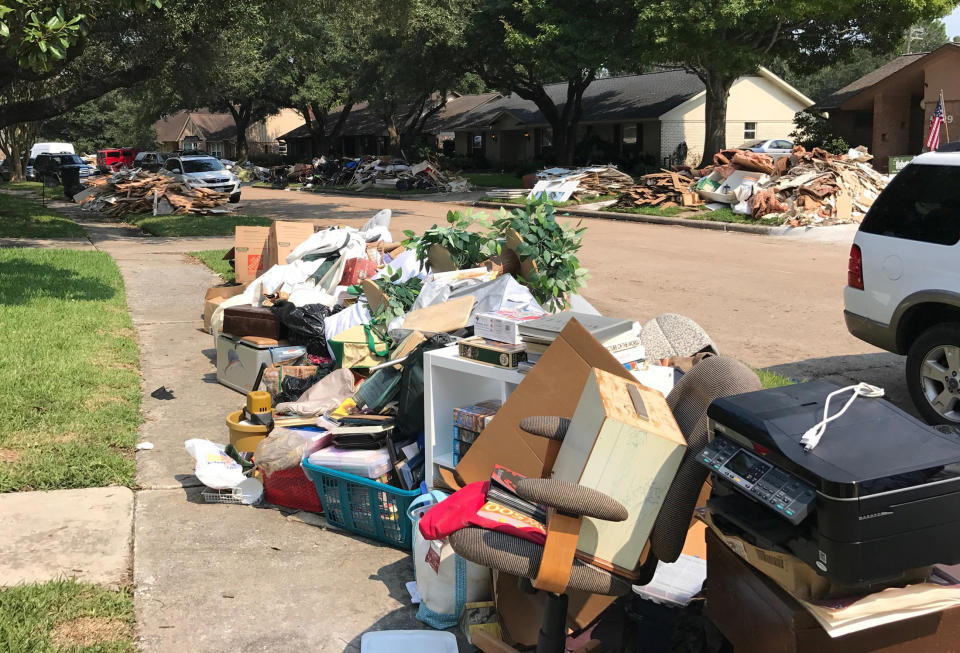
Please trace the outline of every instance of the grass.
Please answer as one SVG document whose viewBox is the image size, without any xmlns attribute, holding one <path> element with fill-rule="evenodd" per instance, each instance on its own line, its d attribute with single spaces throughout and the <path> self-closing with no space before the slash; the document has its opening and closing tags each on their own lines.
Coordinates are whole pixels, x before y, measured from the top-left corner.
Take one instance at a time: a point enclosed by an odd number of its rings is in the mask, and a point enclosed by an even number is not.
<svg viewBox="0 0 960 653">
<path fill-rule="evenodd" d="M 0 237 L 47 238 L 85 238 L 85 231 L 72 220 L 52 209 L 43 207 L 39 201 L 0 193 Z"/>
<path fill-rule="evenodd" d="M 228 283 L 235 283 L 235 275 L 234 270 L 227 261 L 223 260 L 223 256 L 227 253 L 227 249 L 219 249 L 215 250 L 209 250 L 188 252 L 188 255 L 198 260 L 224 279 Z"/>
<path fill-rule="evenodd" d="M 39 193 L 43 190 L 43 186 L 42 182 L 30 181 L 8 181 L 4 182 L 0 182 L 0 189 L 7 190 L 21 190 L 19 191 L 27 190 Z"/>
<path fill-rule="evenodd" d="M 556 208 L 575 206 L 605 201 L 615 199 L 619 196 L 615 194 L 587 196 L 574 200 L 570 200 L 558 202 L 550 202 Z M 479 201 L 504 204 L 525 205 L 528 200 L 525 198 L 509 198 L 501 199 L 489 197 L 481 197 Z"/>
<path fill-rule="evenodd" d="M 753 368 L 760 379 L 764 389 L 793 385 L 796 381 L 769 370 L 760 368 Z"/>
<path fill-rule="evenodd" d="M 465 172 L 460 175 L 469 180 L 472 186 L 483 188 L 524 188 L 521 177 L 508 173 L 488 172 Z"/>
<path fill-rule="evenodd" d="M 159 216 L 145 215 L 131 215 L 126 218 L 127 222 L 136 226 L 150 234 L 157 236 L 171 237 L 192 236 L 210 236 L 233 235 L 236 226 L 270 226 L 274 220 L 264 217 L 240 215 L 199 215 L 188 214 Z"/>
<path fill-rule="evenodd" d="M 0 485 L 0 492 L 131 485 L 135 475 L 134 448 L 140 417 L 140 384 L 138 347 L 126 303 L 123 279 L 115 263 L 107 253 L 66 250 L 17 249 L 0 249 L 0 332 L 4 337 L 0 352 Z"/>
<path fill-rule="evenodd" d="M 250 184 L 251 187 L 260 188 L 275 189 L 274 185 L 270 182 L 257 181 Z M 290 183 L 286 188 L 293 190 L 299 189 L 303 185 L 300 183 Z"/>
<path fill-rule="evenodd" d="M 649 206 L 623 207 L 611 206 L 600 209 L 604 211 L 618 213 L 627 213 L 668 217 L 681 217 L 685 219 L 768 226 L 779 226 L 783 223 L 783 219 L 774 217 L 755 219 L 749 216 L 734 213 L 730 208 L 722 208 L 714 211 L 706 210 L 699 210 L 682 207 L 663 207 Z"/>
<path fill-rule="evenodd" d="M 16 586 L 0 589 L 0 649 L 6 653 L 125 653 L 134 651 L 134 606 L 130 589 L 114 591 L 71 580 L 57 580 L 41 584 Z"/>
</svg>

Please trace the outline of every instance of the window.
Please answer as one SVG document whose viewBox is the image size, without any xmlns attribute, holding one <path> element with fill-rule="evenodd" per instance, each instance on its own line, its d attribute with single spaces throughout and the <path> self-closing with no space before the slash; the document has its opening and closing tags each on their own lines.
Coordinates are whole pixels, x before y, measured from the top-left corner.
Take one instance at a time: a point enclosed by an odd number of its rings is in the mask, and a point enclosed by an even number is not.
<svg viewBox="0 0 960 653">
<path fill-rule="evenodd" d="M 782 149 L 791 150 L 793 146 L 791 142 L 782 140 L 778 140 L 773 143 L 773 147 L 777 149 Z"/>
<path fill-rule="evenodd" d="M 744 136 L 743 136 L 745 140 L 755 139 L 757 130 L 757 122 L 745 122 L 744 125 Z"/>
<path fill-rule="evenodd" d="M 470 155 L 482 155 L 485 151 L 485 141 L 484 134 L 480 133 L 470 135 Z"/>
<path fill-rule="evenodd" d="M 174 172 L 180 172 L 181 170 L 180 164 L 179 160 L 175 159 L 168 159 L 164 166 L 164 169 Z"/>
<path fill-rule="evenodd" d="M 955 245 L 960 239 L 960 220 L 958 214 L 960 203 L 960 166 L 920 165 L 913 164 L 907 166 L 895 176 L 870 209 L 860 228 L 862 232 L 944 245 Z"/>
<path fill-rule="evenodd" d="M 212 156 L 220 158 L 223 158 L 224 146 L 222 142 L 208 142 L 207 145 L 209 151 Z"/>
<path fill-rule="evenodd" d="M 185 159 L 183 163 L 185 173 L 191 173 L 217 171 L 224 170 L 224 166 L 216 159 L 211 157 L 209 158 L 193 158 Z"/>
</svg>

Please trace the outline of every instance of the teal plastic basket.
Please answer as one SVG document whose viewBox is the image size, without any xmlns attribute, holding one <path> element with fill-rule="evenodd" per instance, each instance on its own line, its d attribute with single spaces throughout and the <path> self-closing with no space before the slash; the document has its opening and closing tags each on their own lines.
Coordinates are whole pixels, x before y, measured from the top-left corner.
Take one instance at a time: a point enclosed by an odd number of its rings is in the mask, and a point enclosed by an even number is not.
<svg viewBox="0 0 960 653">
<path fill-rule="evenodd" d="M 410 503 L 421 494 L 420 489 L 406 490 L 351 474 L 311 464 L 308 460 L 303 460 L 302 467 L 307 476 L 315 485 L 321 501 L 327 521 L 332 525 L 379 541 L 395 547 L 407 550 L 412 550 L 412 526 L 407 514 Z"/>
</svg>

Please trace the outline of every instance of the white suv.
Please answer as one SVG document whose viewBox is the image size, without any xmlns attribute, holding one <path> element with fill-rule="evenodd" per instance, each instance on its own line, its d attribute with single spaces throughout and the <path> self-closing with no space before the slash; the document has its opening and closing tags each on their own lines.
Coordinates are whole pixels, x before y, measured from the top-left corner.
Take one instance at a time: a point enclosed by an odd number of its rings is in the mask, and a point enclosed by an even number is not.
<svg viewBox="0 0 960 653">
<path fill-rule="evenodd" d="M 849 258 L 848 283 L 844 295 L 846 325 L 851 334 L 869 343 L 897 354 L 907 354 L 906 381 L 911 397 L 921 415 L 931 423 L 960 424 L 960 151 L 941 151 L 918 156 L 895 176 L 873 205 L 856 234 Z"/>
<path fill-rule="evenodd" d="M 170 176 L 190 187 L 197 188 L 205 188 L 216 191 L 230 194 L 229 202 L 234 203 L 239 201 L 241 194 L 239 177 L 225 168 L 218 158 L 205 155 L 182 155 L 168 158 L 159 173 Z"/>
</svg>

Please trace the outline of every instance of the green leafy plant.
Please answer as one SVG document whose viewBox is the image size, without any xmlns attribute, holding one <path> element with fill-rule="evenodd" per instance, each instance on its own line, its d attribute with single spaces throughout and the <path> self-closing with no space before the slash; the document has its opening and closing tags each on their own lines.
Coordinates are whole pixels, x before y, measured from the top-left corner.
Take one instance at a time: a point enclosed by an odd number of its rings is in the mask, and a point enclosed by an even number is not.
<svg viewBox="0 0 960 653">
<path fill-rule="evenodd" d="M 384 299 L 373 313 L 370 322 L 372 330 L 386 342 L 390 341 L 387 331 L 387 327 L 395 318 L 403 316 L 408 312 L 419 295 L 422 287 L 422 280 L 417 277 L 413 277 L 401 283 L 402 270 L 394 271 L 388 267 L 388 274 L 372 281 L 384 293 Z"/>
<path fill-rule="evenodd" d="M 540 304 L 552 311 L 561 310 L 569 306 L 569 296 L 576 293 L 586 285 L 587 271 L 582 268 L 576 255 L 581 246 L 584 227 L 561 224 L 556 221 L 554 206 L 546 201 L 530 200 L 524 208 L 518 208 L 509 213 L 502 208 L 494 224 L 499 234 L 508 237 L 508 232 L 512 230 L 520 237 L 520 243 L 516 245 L 515 250 L 525 268 L 519 280 L 527 286 Z"/>
<path fill-rule="evenodd" d="M 484 261 L 500 253 L 500 245 L 496 232 L 491 232 L 489 219 L 485 213 L 478 213 L 454 211 L 448 211 L 446 220 L 449 225 L 441 227 L 435 224 L 420 236 L 409 230 L 403 232 L 405 239 L 402 244 L 409 249 L 415 249 L 419 260 L 426 261 L 431 247 L 437 245 L 446 249 L 449 253 L 458 270 L 476 267 Z M 482 227 L 484 231 L 470 230 L 470 227 Z"/>
</svg>

